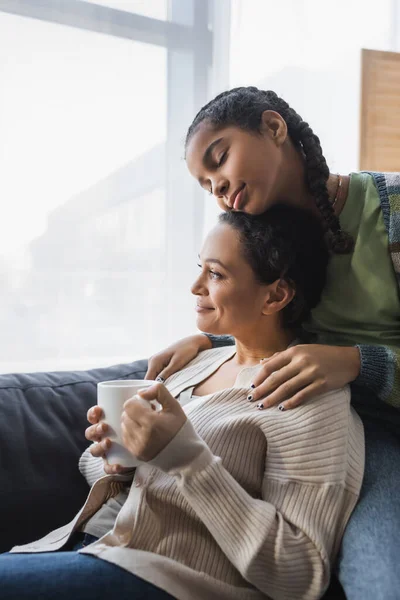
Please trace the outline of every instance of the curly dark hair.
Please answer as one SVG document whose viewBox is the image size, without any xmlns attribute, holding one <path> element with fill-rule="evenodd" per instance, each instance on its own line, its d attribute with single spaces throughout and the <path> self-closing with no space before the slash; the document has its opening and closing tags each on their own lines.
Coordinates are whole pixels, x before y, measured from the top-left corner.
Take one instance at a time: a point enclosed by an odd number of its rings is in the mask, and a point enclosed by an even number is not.
<svg viewBox="0 0 400 600">
<path fill-rule="evenodd" d="M 251 267 L 258 282 L 263 285 L 272 283 L 278 279 L 286 280 L 296 291 L 292 300 L 282 311 L 282 324 L 287 329 L 298 329 L 319 301 L 326 282 L 327 267 L 330 255 L 326 242 L 322 225 L 318 217 L 306 210 L 287 205 L 277 205 L 260 215 L 251 215 L 241 212 L 231 211 L 220 214 L 219 222 L 230 226 L 238 232 L 244 259 Z"/>
<path fill-rule="evenodd" d="M 262 113 L 266 110 L 272 110 L 280 114 L 287 124 L 289 136 L 295 146 L 302 152 L 305 162 L 306 179 L 308 187 L 323 218 L 327 232 L 328 244 L 333 252 L 339 254 L 349 253 L 353 250 L 354 244 L 352 237 L 341 229 L 340 223 L 334 212 L 327 189 L 327 182 L 329 175 L 329 169 L 323 154 L 319 139 L 308 124 L 288 104 L 273 91 L 264 91 L 254 87 L 239 87 L 221 93 L 202 108 L 195 117 L 187 133 L 185 147 L 200 125 L 206 120 L 217 130 L 230 126 L 236 126 L 244 130 L 255 132 L 260 131 Z"/>
</svg>

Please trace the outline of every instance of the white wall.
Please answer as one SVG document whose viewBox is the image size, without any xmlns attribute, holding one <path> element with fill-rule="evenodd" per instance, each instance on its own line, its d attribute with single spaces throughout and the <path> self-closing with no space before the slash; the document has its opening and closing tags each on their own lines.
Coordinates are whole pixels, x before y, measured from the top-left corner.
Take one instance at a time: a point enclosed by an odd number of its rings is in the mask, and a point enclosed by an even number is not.
<svg viewBox="0 0 400 600">
<path fill-rule="evenodd" d="M 270 0 L 233 0 L 230 73 L 230 86 L 245 85 L 256 85 L 261 88 L 274 90 L 288 101 L 311 126 L 320 138 L 328 163 L 333 171 L 348 172 L 359 168 L 359 129 L 361 73 L 361 48 L 381 50 L 396 50 L 398 42 L 396 25 L 400 14 L 396 9 L 399 3 L 392 0 L 341 0 L 334 2 L 326 0 L 282 0 L 278 3 Z"/>
<path fill-rule="evenodd" d="M 331 172 L 347 173 L 359 169 L 359 138 L 361 71 L 361 48 L 392 51 L 400 51 L 400 0 L 279 0 L 232 0 L 231 12 L 230 65 L 228 86 L 221 85 L 217 92 L 228 87 L 254 85 L 263 89 L 272 89 L 284 98 L 308 122 L 319 137 Z M 212 225 L 218 212 L 207 197 L 206 230 Z"/>
</svg>

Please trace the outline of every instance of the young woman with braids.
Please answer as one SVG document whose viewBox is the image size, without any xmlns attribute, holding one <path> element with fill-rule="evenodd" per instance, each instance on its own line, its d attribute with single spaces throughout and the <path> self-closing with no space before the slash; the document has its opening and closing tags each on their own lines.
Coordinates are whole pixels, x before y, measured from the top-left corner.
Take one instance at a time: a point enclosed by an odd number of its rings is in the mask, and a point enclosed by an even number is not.
<svg viewBox="0 0 400 600">
<path fill-rule="evenodd" d="M 394 600 L 399 597 L 400 575 L 397 550 L 400 546 L 400 351 L 399 250 L 400 226 L 398 203 L 400 191 L 400 174 L 356 173 L 346 176 L 330 174 L 319 140 L 310 127 L 286 102 L 271 91 L 241 87 L 222 93 L 200 110 L 189 129 L 186 141 L 186 159 L 189 170 L 204 189 L 214 196 L 222 210 L 260 214 L 283 202 L 317 214 L 325 227 L 332 254 L 325 289 L 320 302 L 303 325 L 303 332 L 310 343 L 298 345 L 264 358 L 261 369 L 254 379 L 249 399 L 257 411 L 278 405 L 282 411 L 287 411 L 323 393 L 351 383 L 353 404 L 363 420 L 366 438 L 366 471 L 360 500 L 346 530 L 337 566 L 338 576 L 349 600 Z M 181 368 L 201 350 L 231 344 L 230 337 L 199 334 L 180 341 L 150 359 L 147 377 L 162 380 Z"/>
</svg>

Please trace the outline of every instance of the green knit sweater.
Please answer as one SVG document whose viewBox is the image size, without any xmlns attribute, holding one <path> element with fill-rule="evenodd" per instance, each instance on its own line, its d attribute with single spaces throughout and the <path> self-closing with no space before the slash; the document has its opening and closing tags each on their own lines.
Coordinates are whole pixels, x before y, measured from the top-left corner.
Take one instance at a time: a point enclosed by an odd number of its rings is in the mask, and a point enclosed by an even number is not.
<svg viewBox="0 0 400 600">
<path fill-rule="evenodd" d="M 365 386 L 381 400 L 395 407 L 400 409 L 400 347 L 388 339 L 386 344 L 379 344 L 361 343 L 364 336 L 361 331 L 357 334 L 357 326 L 355 322 L 347 334 L 349 344 L 355 344 L 360 351 L 361 361 L 361 368 L 360 373 L 354 383 L 360 386 Z M 388 249 L 387 260 L 391 262 L 395 275 L 393 282 L 397 282 L 396 294 L 399 294 L 400 282 L 400 173 L 369 173 L 372 177 L 379 195 L 379 200 L 388 239 Z M 233 339 L 228 336 L 215 336 L 209 335 L 214 347 L 222 346 L 233 343 Z M 396 313 L 391 320 L 395 321 L 400 318 L 400 314 Z M 319 343 L 336 343 L 321 338 Z M 393 311 L 393 303 L 388 310 Z"/>
</svg>

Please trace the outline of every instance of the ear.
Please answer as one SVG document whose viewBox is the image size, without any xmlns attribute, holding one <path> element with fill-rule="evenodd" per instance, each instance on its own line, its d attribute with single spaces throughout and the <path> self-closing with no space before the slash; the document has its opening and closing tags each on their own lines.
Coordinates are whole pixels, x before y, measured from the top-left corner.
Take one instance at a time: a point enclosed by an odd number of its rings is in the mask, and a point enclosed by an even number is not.
<svg viewBox="0 0 400 600">
<path fill-rule="evenodd" d="M 268 286 L 268 290 L 264 305 L 262 314 L 267 315 L 275 314 L 283 310 L 292 300 L 295 294 L 295 289 L 290 283 L 283 279 L 279 279 Z"/>
<path fill-rule="evenodd" d="M 267 110 L 262 113 L 261 120 L 261 132 L 268 135 L 275 143 L 279 146 L 283 144 L 287 138 L 288 134 L 288 130 L 286 122 L 280 114 L 271 110 Z"/>
</svg>

